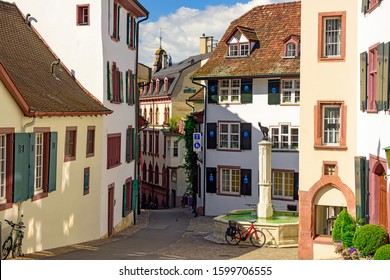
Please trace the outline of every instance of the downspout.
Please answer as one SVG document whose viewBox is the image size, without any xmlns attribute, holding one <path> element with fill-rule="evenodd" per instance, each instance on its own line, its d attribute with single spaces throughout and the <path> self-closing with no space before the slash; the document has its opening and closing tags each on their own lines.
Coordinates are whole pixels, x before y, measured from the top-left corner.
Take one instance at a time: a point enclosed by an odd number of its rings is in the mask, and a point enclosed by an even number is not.
<svg viewBox="0 0 390 280">
<path fill-rule="evenodd" d="M 136 23 L 136 52 L 135 75 L 135 80 L 136 88 L 134 96 L 135 102 L 135 127 L 136 135 L 135 148 L 137 156 L 135 160 L 134 177 L 138 182 L 138 192 L 137 211 L 138 216 L 141 214 L 140 195 L 140 171 L 140 139 L 139 116 L 139 110 L 140 106 L 139 101 L 139 96 L 138 75 L 138 70 L 139 48 L 139 26 L 142 22 L 147 20 L 149 17 L 149 12 L 145 10 L 147 16 Z M 134 223 L 136 223 L 136 218 L 134 215 Z"/>
<path fill-rule="evenodd" d="M 193 112 L 195 111 L 195 107 L 188 103 L 188 99 L 185 100 L 186 105 L 187 105 L 192 108 L 192 112 Z"/>
<path fill-rule="evenodd" d="M 203 178 L 204 182 L 203 191 L 203 215 L 205 215 L 206 201 L 205 196 L 206 198 L 206 182 L 207 184 L 205 173 L 206 175 L 206 148 L 205 133 L 203 133 L 203 174 L 204 174 Z M 206 115 L 207 117 L 207 100 L 206 100 L 208 92 L 207 91 L 207 86 L 204 85 L 193 80 L 193 77 L 191 77 L 191 82 L 196 85 L 198 85 L 204 88 L 205 93 L 204 96 L 204 115 L 203 122 L 204 126 L 203 130 L 205 130 L 205 126 L 207 122 L 206 119 L 207 121 Z"/>
</svg>

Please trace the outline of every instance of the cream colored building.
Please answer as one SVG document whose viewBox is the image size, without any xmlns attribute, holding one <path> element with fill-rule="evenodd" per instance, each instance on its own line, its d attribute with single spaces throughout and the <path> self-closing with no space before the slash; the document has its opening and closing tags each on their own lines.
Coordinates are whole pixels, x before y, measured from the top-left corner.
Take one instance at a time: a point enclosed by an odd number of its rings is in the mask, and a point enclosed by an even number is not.
<svg viewBox="0 0 390 280">
<path fill-rule="evenodd" d="M 23 243 L 23 252 L 28 253 L 100 238 L 100 225 L 101 193 L 99 186 L 102 179 L 101 171 L 103 136 L 103 116 L 112 113 L 83 88 L 66 67 L 25 21 L 22 14 L 15 5 L 0 1 L 0 18 L 8 23 L 0 29 L 0 106 L 0 213 L 2 241 L 11 229 L 4 219 L 16 222 L 21 220 L 26 227 Z"/>
<path fill-rule="evenodd" d="M 300 219 L 299 242 L 298 254 L 300 259 L 319 259 L 335 257 L 334 248 L 331 236 L 332 222 L 342 207 L 346 207 L 350 215 L 355 216 L 355 179 L 354 158 L 356 154 L 356 119 L 359 64 L 357 47 L 358 41 L 357 19 L 360 8 L 357 1 L 319 0 L 320 1 L 302 0 L 301 41 L 301 70 L 300 151 L 299 168 L 300 172 L 299 199 L 299 215 Z"/>
</svg>

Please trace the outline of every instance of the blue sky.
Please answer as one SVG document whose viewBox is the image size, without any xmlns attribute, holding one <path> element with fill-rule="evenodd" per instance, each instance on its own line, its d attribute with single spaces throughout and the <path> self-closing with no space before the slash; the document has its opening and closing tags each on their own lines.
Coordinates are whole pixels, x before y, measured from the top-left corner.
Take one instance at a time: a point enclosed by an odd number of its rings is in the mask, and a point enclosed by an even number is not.
<svg viewBox="0 0 390 280">
<path fill-rule="evenodd" d="M 162 34 L 162 47 L 172 58 L 172 63 L 177 63 L 193 55 L 199 54 L 199 43 L 201 35 L 213 36 L 215 40 L 219 41 L 231 22 L 254 7 L 260 5 L 283 2 L 291 2 L 296 0 L 167 0 L 163 1 L 153 0 L 138 0 L 150 13 L 149 19 L 141 23 L 140 29 L 139 58 L 139 62 L 152 68 L 155 57 L 155 51 L 160 47 L 160 30 Z"/>
</svg>

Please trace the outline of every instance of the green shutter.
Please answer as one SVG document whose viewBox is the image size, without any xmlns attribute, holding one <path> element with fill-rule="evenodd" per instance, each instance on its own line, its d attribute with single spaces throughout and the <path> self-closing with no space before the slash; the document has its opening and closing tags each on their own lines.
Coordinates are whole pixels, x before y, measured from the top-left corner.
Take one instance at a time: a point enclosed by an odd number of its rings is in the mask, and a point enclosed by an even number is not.
<svg viewBox="0 0 390 280">
<path fill-rule="evenodd" d="M 132 31 L 134 35 L 133 36 L 133 45 L 132 45 L 135 49 L 137 46 L 137 30 L 136 26 L 137 26 L 136 20 L 137 19 L 133 18 L 133 31 Z"/>
<path fill-rule="evenodd" d="M 118 5 L 117 10 L 117 38 L 119 42 L 120 39 L 120 13 L 121 7 L 122 6 Z"/>
<path fill-rule="evenodd" d="M 120 102 L 122 103 L 124 101 L 123 86 L 123 72 L 119 72 L 119 86 Z"/>
<path fill-rule="evenodd" d="M 112 69 L 113 65 L 112 62 L 107 61 L 107 99 L 110 101 L 114 100 L 113 99 L 113 82 L 112 78 L 113 74 Z"/>
<path fill-rule="evenodd" d="M 253 91 L 252 83 L 252 79 L 242 79 L 241 82 L 241 103 L 244 104 L 248 103 L 252 103 L 252 89 Z"/>
<path fill-rule="evenodd" d="M 381 44 L 377 46 L 377 85 L 376 102 L 376 106 L 378 111 L 383 110 L 383 70 L 384 50 L 384 45 L 382 42 Z"/>
<path fill-rule="evenodd" d="M 136 155 L 136 150 L 135 152 L 136 146 L 135 147 L 136 142 L 136 138 L 135 140 L 136 135 L 135 132 L 135 128 L 132 128 L 131 131 L 132 146 L 131 147 L 131 159 L 134 160 Z"/>
<path fill-rule="evenodd" d="M 84 181 L 83 183 L 84 193 L 88 193 L 89 192 L 90 178 L 90 170 L 89 168 L 85 168 L 84 171 Z"/>
<path fill-rule="evenodd" d="M 131 159 L 130 150 L 131 149 L 130 144 L 131 134 L 130 136 L 131 131 L 130 133 L 130 128 L 127 128 L 126 131 L 126 162 L 128 162 L 129 163 Z"/>
<path fill-rule="evenodd" d="M 367 12 L 368 8 L 369 0 L 362 0 L 362 3 L 361 12 L 365 14 Z"/>
<path fill-rule="evenodd" d="M 365 157 L 360 157 L 356 156 L 355 159 L 355 189 L 356 211 L 356 219 L 363 219 L 367 222 L 368 212 L 367 197 L 368 188 L 367 179 L 367 161 Z"/>
<path fill-rule="evenodd" d="M 133 82 L 136 81 L 136 75 L 131 73 L 133 72 L 130 70 L 130 101 L 130 105 L 134 105 L 135 96 L 135 92 L 137 92 L 137 83 Z"/>
<path fill-rule="evenodd" d="M 360 54 L 360 110 L 365 111 L 366 111 L 367 107 L 367 52 L 364 52 Z"/>
<path fill-rule="evenodd" d="M 126 34 L 127 36 L 126 41 L 127 45 L 130 45 L 130 35 L 131 29 L 130 31 L 131 26 L 130 22 L 131 18 L 131 16 L 128 12 L 127 15 L 127 34 Z"/>
<path fill-rule="evenodd" d="M 129 94 L 129 89 L 130 91 L 129 86 L 129 71 L 126 71 L 125 84 L 125 90 L 126 102 L 128 105 L 130 101 Z"/>
<path fill-rule="evenodd" d="M 139 189 L 138 180 L 133 180 L 132 183 L 132 210 L 136 210 L 137 208 L 138 203 L 138 199 Z"/>
<path fill-rule="evenodd" d="M 386 110 L 390 107 L 388 107 L 389 89 L 389 62 L 390 42 L 388 42 L 384 45 L 384 49 L 383 72 L 383 109 Z"/>
<path fill-rule="evenodd" d="M 56 132 L 50 132 L 50 138 L 49 159 L 49 167 L 48 188 L 48 192 L 51 192 L 56 190 L 56 184 L 57 164 L 57 145 L 58 133 Z"/>
<path fill-rule="evenodd" d="M 268 80 L 268 104 L 271 105 L 276 105 L 280 104 L 280 80 Z"/>
<path fill-rule="evenodd" d="M 218 80 L 209 80 L 208 83 L 208 103 L 217 103 L 218 101 Z"/>
<path fill-rule="evenodd" d="M 33 196 L 34 190 L 34 168 L 35 154 L 34 150 L 35 138 L 35 134 L 31 133 L 14 133 L 14 174 L 13 197 L 13 202 L 25 201 Z"/>
<path fill-rule="evenodd" d="M 127 187 L 125 183 L 123 186 L 123 192 L 122 207 L 122 217 L 125 217 L 126 215 L 126 191 Z"/>
</svg>

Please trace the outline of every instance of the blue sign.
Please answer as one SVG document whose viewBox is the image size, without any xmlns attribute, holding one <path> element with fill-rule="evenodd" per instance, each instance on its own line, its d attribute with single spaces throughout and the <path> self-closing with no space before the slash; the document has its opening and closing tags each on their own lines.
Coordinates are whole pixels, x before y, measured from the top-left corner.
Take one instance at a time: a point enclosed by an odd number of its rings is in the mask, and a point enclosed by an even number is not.
<svg viewBox="0 0 390 280">
<path fill-rule="evenodd" d="M 199 142 L 195 142 L 197 143 L 194 143 L 194 148 L 196 149 L 200 149 L 201 146 Z"/>
<path fill-rule="evenodd" d="M 244 91 L 247 91 L 245 92 L 249 91 L 249 86 L 247 85 L 244 86 Z"/>
<path fill-rule="evenodd" d="M 244 184 L 248 184 L 249 181 L 247 176 L 245 175 L 243 182 L 244 180 Z"/>
<path fill-rule="evenodd" d="M 214 137 L 214 131 L 212 129 L 209 133 L 210 137 Z"/>
<path fill-rule="evenodd" d="M 246 131 L 244 131 L 243 135 L 246 139 L 249 135 L 250 134 Z"/>
<path fill-rule="evenodd" d="M 271 91 L 274 95 L 277 91 L 275 87 L 273 87 Z"/>
<path fill-rule="evenodd" d="M 193 133 L 193 140 L 200 140 L 201 138 L 201 133 Z"/>
<path fill-rule="evenodd" d="M 213 182 L 214 180 L 213 174 L 210 174 L 209 179 L 210 182 Z"/>
</svg>

